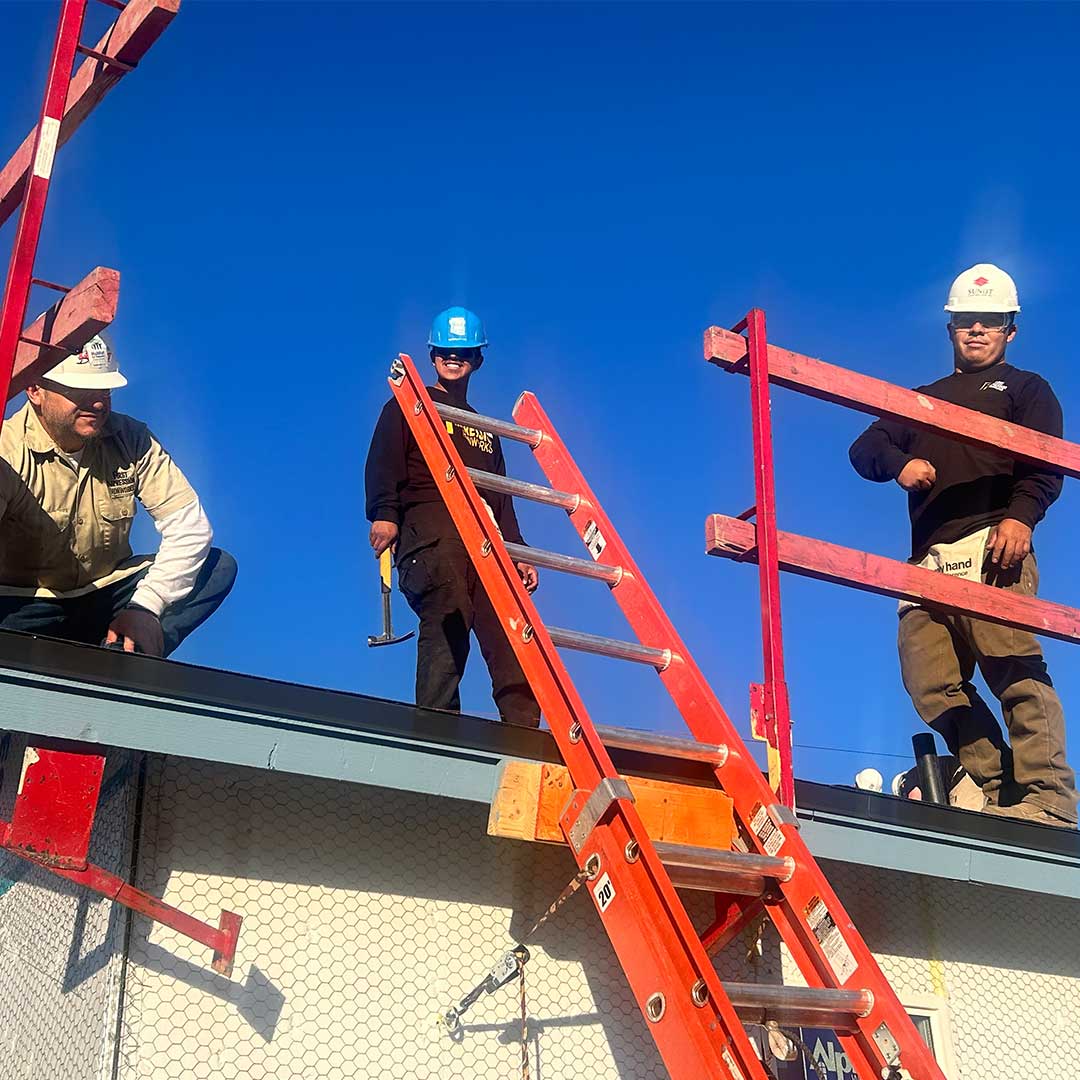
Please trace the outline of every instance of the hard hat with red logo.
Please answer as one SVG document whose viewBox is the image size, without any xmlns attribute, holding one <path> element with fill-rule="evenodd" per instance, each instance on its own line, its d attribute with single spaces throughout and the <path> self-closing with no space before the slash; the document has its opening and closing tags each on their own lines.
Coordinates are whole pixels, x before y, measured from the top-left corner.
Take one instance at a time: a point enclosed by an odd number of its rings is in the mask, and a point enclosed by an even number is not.
<svg viewBox="0 0 1080 1080">
<path fill-rule="evenodd" d="M 69 355 L 58 365 L 47 372 L 43 378 L 76 389 L 115 389 L 127 385 L 127 379 L 120 373 L 113 351 L 100 335 L 94 335 L 79 352 Z"/>
<path fill-rule="evenodd" d="M 1020 309 L 1016 285 L 1011 276 L 995 264 L 977 264 L 958 276 L 951 285 L 944 311 L 951 312 L 1019 313 Z"/>
</svg>

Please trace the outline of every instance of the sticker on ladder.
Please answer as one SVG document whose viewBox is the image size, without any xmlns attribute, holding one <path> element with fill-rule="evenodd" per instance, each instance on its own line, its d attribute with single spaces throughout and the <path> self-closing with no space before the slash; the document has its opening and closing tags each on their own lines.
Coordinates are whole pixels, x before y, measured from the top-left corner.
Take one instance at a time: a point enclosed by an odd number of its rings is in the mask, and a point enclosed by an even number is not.
<svg viewBox="0 0 1080 1080">
<path fill-rule="evenodd" d="M 824 903 L 819 896 L 814 896 L 806 906 L 805 913 L 808 924 L 833 970 L 837 980 L 837 984 L 841 986 L 853 975 L 857 967 L 857 961 Z"/>
<path fill-rule="evenodd" d="M 761 803 L 756 803 L 750 817 L 750 827 L 761 843 L 766 854 L 774 857 L 782 847 L 786 838 L 779 824 L 772 815 L 769 808 Z"/>
<path fill-rule="evenodd" d="M 33 176 L 48 180 L 51 175 L 60 129 L 60 120 L 45 116 L 41 122 L 41 135 L 33 168 Z"/>
<path fill-rule="evenodd" d="M 616 894 L 608 874 L 605 872 L 593 888 L 594 895 L 600 912 L 603 913 L 614 899 Z"/>
<path fill-rule="evenodd" d="M 722 1057 L 734 1080 L 745 1080 L 744 1074 L 738 1066 L 728 1047 L 726 1045 L 722 1051 Z"/>
<path fill-rule="evenodd" d="M 595 561 L 598 561 L 606 546 L 606 540 L 594 520 L 590 521 L 585 528 L 583 535 L 583 540 L 585 545 Z"/>
</svg>

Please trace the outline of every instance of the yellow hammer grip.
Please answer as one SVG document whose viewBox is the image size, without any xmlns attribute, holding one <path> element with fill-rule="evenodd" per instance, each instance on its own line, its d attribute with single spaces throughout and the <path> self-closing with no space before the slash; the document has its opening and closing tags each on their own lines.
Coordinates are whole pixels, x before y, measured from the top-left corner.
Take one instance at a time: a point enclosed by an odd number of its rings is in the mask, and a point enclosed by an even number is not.
<svg viewBox="0 0 1080 1080">
<path fill-rule="evenodd" d="M 379 561 L 380 575 L 382 586 L 386 591 L 391 591 L 392 562 L 390 549 L 388 548 L 381 553 Z"/>
</svg>

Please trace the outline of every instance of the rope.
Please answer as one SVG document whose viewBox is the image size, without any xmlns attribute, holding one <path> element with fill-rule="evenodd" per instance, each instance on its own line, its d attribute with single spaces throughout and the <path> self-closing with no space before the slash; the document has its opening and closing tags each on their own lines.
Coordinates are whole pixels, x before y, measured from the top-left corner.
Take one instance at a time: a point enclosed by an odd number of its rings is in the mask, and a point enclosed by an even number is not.
<svg viewBox="0 0 1080 1080">
<path fill-rule="evenodd" d="M 522 944 L 529 939 L 577 892 L 588 877 L 588 871 L 580 870 L 571 880 L 556 899 L 537 920 L 530 929 L 521 939 Z"/>
<path fill-rule="evenodd" d="M 521 1058 L 522 1080 L 530 1080 L 530 1071 L 528 1041 L 528 1025 L 525 983 L 525 964 L 520 964 L 519 969 L 520 1000 L 522 1029 L 521 1042 Z"/>
<path fill-rule="evenodd" d="M 521 1068 L 522 1080 L 531 1080 L 528 1043 L 528 1019 L 525 980 L 525 966 L 530 954 L 523 944 L 563 907 L 589 877 L 587 870 L 579 870 L 558 896 L 539 917 L 510 951 L 516 959 L 521 1013 Z M 497 966 L 488 977 L 466 995 L 456 1006 L 439 1016 L 439 1022 L 448 1028 L 452 1037 L 459 1037 L 462 1030 L 461 1017 L 485 992 L 489 993 L 508 983 L 514 976 L 505 979 Z M 509 960 L 511 954 L 507 954 L 503 961 Z"/>
<path fill-rule="evenodd" d="M 529 930 L 521 939 L 522 944 L 528 940 L 577 892 L 588 877 L 587 871 L 580 869 L 559 895 L 540 916 Z M 530 1072 L 528 1042 L 528 1026 L 525 981 L 525 966 L 523 962 L 519 966 L 519 980 L 522 1032 L 521 1036 L 522 1052 L 521 1064 L 522 1068 L 522 1080 L 530 1080 Z"/>
</svg>

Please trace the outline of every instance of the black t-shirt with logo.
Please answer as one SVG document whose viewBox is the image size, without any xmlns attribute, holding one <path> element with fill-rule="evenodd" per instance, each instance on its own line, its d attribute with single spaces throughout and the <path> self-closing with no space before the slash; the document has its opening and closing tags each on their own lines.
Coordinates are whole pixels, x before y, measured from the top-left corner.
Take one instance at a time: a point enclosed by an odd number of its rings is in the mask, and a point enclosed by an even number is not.
<svg viewBox="0 0 1080 1080">
<path fill-rule="evenodd" d="M 936 469 L 936 483 L 927 491 L 909 492 L 913 560 L 921 560 L 933 544 L 955 541 L 1008 517 L 1034 528 L 1060 493 L 1063 481 L 1060 473 L 1016 460 L 1004 453 L 963 443 L 939 433 L 911 428 L 898 421 L 880 420 L 869 427 L 850 448 L 849 457 L 858 474 L 871 481 L 894 481 L 910 459 L 927 459 Z M 1062 408 L 1047 381 L 1037 374 L 1024 371 L 1003 362 L 975 373 L 956 372 L 931 384 L 915 388 L 918 392 L 1060 438 L 1063 434 Z"/>
<path fill-rule="evenodd" d="M 365 467 L 366 515 L 369 521 L 383 520 L 398 523 L 401 533 L 397 550 L 399 560 L 412 551 L 440 539 L 457 537 L 458 533 L 415 439 L 396 400 L 391 398 L 382 410 L 373 435 Z M 497 436 L 469 425 L 445 421 L 453 442 L 466 467 L 506 476 L 502 446 Z M 488 504 L 505 542 L 524 543 L 510 496 L 481 489 L 481 495 Z M 467 403 L 453 402 L 442 388 L 427 388 L 435 402 L 475 412 Z"/>
</svg>

